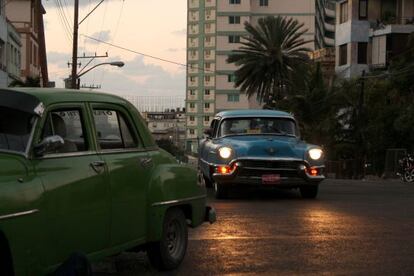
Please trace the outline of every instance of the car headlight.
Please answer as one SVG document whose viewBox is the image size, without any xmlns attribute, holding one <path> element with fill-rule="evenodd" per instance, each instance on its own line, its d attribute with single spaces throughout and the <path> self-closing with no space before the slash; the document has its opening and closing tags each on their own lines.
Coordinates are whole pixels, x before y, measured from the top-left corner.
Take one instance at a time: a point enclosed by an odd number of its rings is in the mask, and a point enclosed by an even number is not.
<svg viewBox="0 0 414 276">
<path fill-rule="evenodd" d="M 224 159 L 229 159 L 232 154 L 232 149 L 229 147 L 222 147 L 217 151 L 219 152 L 219 156 Z"/>
<path fill-rule="evenodd" d="M 322 155 L 323 151 L 320 149 L 315 149 L 317 148 L 309 150 L 309 155 L 311 159 L 316 160 L 320 159 Z"/>
</svg>

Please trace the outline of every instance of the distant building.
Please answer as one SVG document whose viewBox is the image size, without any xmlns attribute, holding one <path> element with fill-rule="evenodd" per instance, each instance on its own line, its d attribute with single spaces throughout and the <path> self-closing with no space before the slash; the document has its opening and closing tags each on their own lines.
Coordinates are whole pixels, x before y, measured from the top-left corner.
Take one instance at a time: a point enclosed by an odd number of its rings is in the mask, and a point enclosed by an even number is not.
<svg viewBox="0 0 414 276">
<path fill-rule="evenodd" d="M 13 24 L 21 38 L 21 74 L 23 81 L 28 77 L 39 78 L 42 86 L 47 87 L 48 85 L 48 75 L 46 55 L 46 51 L 44 31 L 43 16 L 46 12 L 40 0 L 15 0 L 11 1 L 8 1 L 5 7 L 7 19 Z"/>
<path fill-rule="evenodd" d="M 164 139 L 169 140 L 173 143 L 180 148 L 184 149 L 185 131 L 185 110 L 177 108 L 176 110 L 167 110 L 163 112 L 145 112 L 141 113 L 147 123 L 149 129 L 153 136 L 155 140 L 159 140 Z"/>
<path fill-rule="evenodd" d="M 3 7 L 5 2 L 3 1 L 5 0 L 0 0 L 0 87 L 4 87 L 8 85 L 7 60 L 6 62 L 7 37 L 7 21 L 5 16 L 5 12 Z"/>
<path fill-rule="evenodd" d="M 324 48 L 313 51 L 310 56 L 311 60 L 316 63 L 320 63 L 323 76 L 327 83 L 332 83 L 333 79 L 335 75 L 335 49 L 334 47 L 330 47 L 328 48 Z"/>
<path fill-rule="evenodd" d="M 305 46 L 315 49 L 315 0 L 297 0 L 293 1 L 271 0 L 188 0 L 187 35 L 187 90 L 186 94 L 187 124 L 187 136 L 186 149 L 197 153 L 198 139 L 203 136 L 203 130 L 209 126 L 216 112 L 223 110 L 257 108 L 261 107 L 254 97 L 248 99 L 246 95 L 240 93 L 239 89 L 234 87 L 234 72 L 237 67 L 233 64 L 228 64 L 226 61 L 232 50 L 240 47 L 241 37 L 247 34 L 243 23 L 247 21 L 255 25 L 259 18 L 270 15 L 280 15 L 293 18 L 304 24 L 304 28 L 308 30 L 302 38 L 310 42 Z"/>
<path fill-rule="evenodd" d="M 347 78 L 360 76 L 363 70 L 367 72 L 373 69 L 386 69 L 392 59 L 403 51 L 406 45 L 408 35 L 414 31 L 414 0 L 337 0 L 336 5 L 336 33 L 335 44 L 336 52 L 335 71 L 338 76 Z"/>
<path fill-rule="evenodd" d="M 315 48 L 318 49 L 330 47 L 335 47 L 335 0 L 315 0 L 316 7 L 315 24 Z"/>
<path fill-rule="evenodd" d="M 8 84 L 14 81 L 21 81 L 21 49 L 22 45 L 20 35 L 14 26 L 8 21 L 8 26 L 7 33 L 8 31 L 7 52 L 6 56 L 7 62 L 8 80 Z"/>
</svg>

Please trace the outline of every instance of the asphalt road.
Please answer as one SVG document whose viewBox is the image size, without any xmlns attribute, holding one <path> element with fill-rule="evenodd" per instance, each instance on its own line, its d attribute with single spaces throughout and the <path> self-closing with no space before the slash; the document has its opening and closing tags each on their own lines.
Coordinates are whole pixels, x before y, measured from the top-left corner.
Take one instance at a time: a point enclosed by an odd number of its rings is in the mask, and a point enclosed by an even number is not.
<svg viewBox="0 0 414 276">
<path fill-rule="evenodd" d="M 217 209 L 218 221 L 212 225 L 206 224 L 196 229 L 190 230 L 188 251 L 184 261 L 178 270 L 168 273 L 159 273 L 149 265 L 146 255 L 142 253 L 125 253 L 95 265 L 96 275 L 212 275 L 223 274 L 310 275 L 333 274 L 338 275 L 414 275 L 414 183 L 409 184 L 396 181 L 373 181 L 327 180 L 321 184 L 319 196 L 316 200 L 305 200 L 300 198 L 298 191 L 280 191 L 236 192 L 229 200 L 215 200 L 209 193 L 209 203 Z"/>
</svg>

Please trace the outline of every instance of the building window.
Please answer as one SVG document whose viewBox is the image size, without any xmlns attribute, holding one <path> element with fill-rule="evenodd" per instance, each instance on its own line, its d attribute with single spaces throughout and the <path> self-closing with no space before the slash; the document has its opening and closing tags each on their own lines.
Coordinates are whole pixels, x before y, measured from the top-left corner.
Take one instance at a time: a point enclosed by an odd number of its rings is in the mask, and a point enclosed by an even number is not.
<svg viewBox="0 0 414 276">
<path fill-rule="evenodd" d="M 229 4 L 240 4 L 240 0 L 229 0 Z"/>
<path fill-rule="evenodd" d="M 228 82 L 235 82 L 235 75 L 231 74 L 227 75 Z"/>
<path fill-rule="evenodd" d="M 210 76 L 205 76 L 205 82 L 210 82 Z"/>
<path fill-rule="evenodd" d="M 206 30 L 210 30 L 211 28 L 211 24 L 210 23 L 206 23 L 205 26 Z"/>
<path fill-rule="evenodd" d="M 240 24 L 240 16 L 229 16 L 229 24 Z"/>
<path fill-rule="evenodd" d="M 211 63 L 205 63 L 205 69 L 209 70 L 211 67 Z"/>
<path fill-rule="evenodd" d="M 205 50 L 205 54 L 206 56 L 210 56 L 211 52 L 211 50 Z"/>
<path fill-rule="evenodd" d="M 359 42 L 358 45 L 358 55 L 357 60 L 358 58 L 358 64 L 367 64 L 367 42 Z"/>
<path fill-rule="evenodd" d="M 204 116 L 204 120 L 205 122 L 209 122 L 210 121 L 210 117 L 208 116 Z"/>
<path fill-rule="evenodd" d="M 339 65 L 343 65 L 347 64 L 347 44 L 343 44 L 345 45 L 340 45 L 339 48 Z"/>
<path fill-rule="evenodd" d="M 195 103 L 190 103 L 189 105 L 191 109 L 195 108 Z"/>
<path fill-rule="evenodd" d="M 195 117 L 194 116 L 190 116 L 189 119 L 192 123 L 193 122 L 195 121 Z"/>
<path fill-rule="evenodd" d="M 210 89 L 205 89 L 205 95 L 210 95 Z"/>
<path fill-rule="evenodd" d="M 191 135 L 194 135 L 195 134 L 195 130 L 194 129 L 190 129 L 189 131 Z"/>
<path fill-rule="evenodd" d="M 195 90 L 191 89 L 190 91 L 190 95 L 194 96 L 195 94 Z"/>
<path fill-rule="evenodd" d="M 228 42 L 231 43 L 240 43 L 240 36 L 236 35 L 229 35 L 228 38 Z"/>
<path fill-rule="evenodd" d="M 211 41 L 211 37 L 209 36 L 207 37 L 205 37 L 205 41 L 206 43 L 210 43 Z"/>
<path fill-rule="evenodd" d="M 340 3 L 340 23 L 343 23 L 347 21 L 348 19 L 348 1 L 343 1 L 345 2 Z"/>
<path fill-rule="evenodd" d="M 195 50 L 191 50 L 190 55 L 193 57 L 195 57 L 197 53 L 197 51 Z"/>
<path fill-rule="evenodd" d="M 205 103 L 204 105 L 205 109 L 209 109 L 210 107 L 210 103 Z"/>
<path fill-rule="evenodd" d="M 190 82 L 195 82 L 195 77 L 194 76 L 190 76 Z"/>
<path fill-rule="evenodd" d="M 368 17 L 368 0 L 359 0 L 359 19 L 362 20 L 366 20 Z"/>
<path fill-rule="evenodd" d="M 239 94 L 228 94 L 227 97 L 227 101 L 230 102 L 239 102 L 240 99 Z"/>
<path fill-rule="evenodd" d="M 209 18 L 211 14 L 211 10 L 206 10 L 205 13 L 206 14 L 206 18 Z"/>
<path fill-rule="evenodd" d="M 268 0 L 259 0 L 259 6 L 268 6 Z"/>
</svg>

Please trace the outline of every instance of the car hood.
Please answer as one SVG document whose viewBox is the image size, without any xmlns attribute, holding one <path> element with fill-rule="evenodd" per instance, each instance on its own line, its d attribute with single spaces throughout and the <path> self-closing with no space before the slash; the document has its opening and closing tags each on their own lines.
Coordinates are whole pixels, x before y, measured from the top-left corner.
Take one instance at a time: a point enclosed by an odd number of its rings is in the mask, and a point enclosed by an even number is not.
<svg viewBox="0 0 414 276">
<path fill-rule="evenodd" d="M 226 146 L 230 146 L 235 152 L 235 158 L 250 157 L 270 157 L 293 158 L 303 159 L 308 145 L 302 141 L 295 137 L 276 135 L 245 135 L 241 136 L 229 136 L 221 138 L 219 144 Z"/>
</svg>

